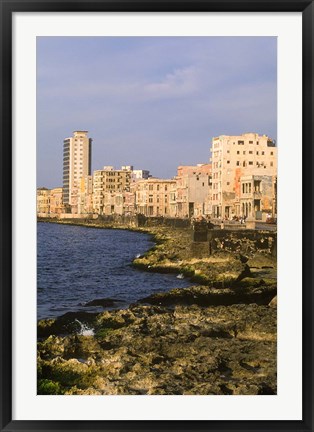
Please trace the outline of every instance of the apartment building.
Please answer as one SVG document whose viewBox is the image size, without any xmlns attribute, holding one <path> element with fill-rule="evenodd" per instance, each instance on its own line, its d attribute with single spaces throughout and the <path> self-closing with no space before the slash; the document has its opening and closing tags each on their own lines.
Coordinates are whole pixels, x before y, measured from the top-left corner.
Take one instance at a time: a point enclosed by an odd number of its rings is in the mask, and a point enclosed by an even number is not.
<svg viewBox="0 0 314 432">
<path fill-rule="evenodd" d="M 142 179 L 147 179 L 151 177 L 150 175 L 150 171 L 148 170 L 136 170 L 132 169 L 132 180 L 135 181 Z"/>
<path fill-rule="evenodd" d="M 179 166 L 177 170 L 177 175 L 176 179 L 177 187 L 176 195 L 177 205 L 177 216 L 182 218 L 187 217 L 196 217 L 200 215 L 211 214 L 211 202 L 210 198 L 211 190 L 211 184 L 212 168 L 211 164 L 199 164 L 195 166 Z"/>
<path fill-rule="evenodd" d="M 48 214 L 55 215 L 63 213 L 63 192 L 62 188 L 46 189 L 48 188 L 38 188 L 37 191 L 37 214 Z"/>
<path fill-rule="evenodd" d="M 116 193 L 128 192 L 130 191 L 131 175 L 131 171 L 125 170 L 116 170 L 112 167 L 105 166 L 104 169 L 94 171 L 93 176 L 93 209 L 95 213 L 102 214 L 109 214 L 103 211 L 107 212 L 108 206 L 112 207 L 111 201 L 107 202 L 104 200 L 109 200 L 109 195 L 104 193 L 118 194 Z M 112 213 L 110 210 L 110 214 Z"/>
<path fill-rule="evenodd" d="M 81 214 L 88 214 L 93 213 L 93 176 L 89 175 L 81 178 L 80 182 L 80 186 L 78 196 L 78 213 Z"/>
<path fill-rule="evenodd" d="M 55 188 L 50 190 L 50 214 L 54 214 L 57 215 L 62 213 L 63 211 L 63 190 L 60 186 L 60 188 Z"/>
<path fill-rule="evenodd" d="M 49 189 L 42 187 L 44 188 L 37 188 L 37 200 L 36 198 L 37 206 L 37 214 L 43 213 L 47 214 L 50 213 L 50 195 L 51 191 Z"/>
<path fill-rule="evenodd" d="M 133 165 L 124 165 L 120 168 L 123 170 L 127 171 L 131 171 L 131 177 L 132 181 L 136 181 L 140 179 L 148 179 L 150 176 L 151 178 L 150 171 L 148 170 L 137 169 L 135 170 Z"/>
<path fill-rule="evenodd" d="M 240 180 L 240 209 L 243 216 L 256 220 L 266 220 L 267 216 L 276 217 L 276 176 L 250 175 L 252 176 L 243 176 Z"/>
<path fill-rule="evenodd" d="M 103 193 L 103 200 L 102 215 L 134 215 L 135 201 L 135 197 L 133 193 L 125 191 L 121 192 L 110 192 L 108 191 Z"/>
<path fill-rule="evenodd" d="M 149 179 L 139 180 L 132 185 L 132 189 L 135 193 L 135 198 L 136 212 L 148 216 L 156 216 L 173 217 L 177 215 L 176 192 L 176 181 L 174 180 L 150 178 Z"/>
<path fill-rule="evenodd" d="M 223 135 L 213 138 L 211 150 L 212 154 L 212 200 L 213 216 L 221 218 L 229 218 L 243 215 L 240 201 L 241 185 L 241 177 L 248 176 L 277 176 L 277 150 L 275 141 L 265 135 L 261 136 L 255 133 L 247 133 L 239 136 L 229 136 Z"/>
<path fill-rule="evenodd" d="M 81 178 L 85 176 L 91 175 L 91 159 L 92 139 L 87 137 L 88 131 L 73 131 L 73 137 L 64 139 L 63 146 L 63 203 L 68 212 L 77 213 L 78 211 L 78 198 Z"/>
</svg>

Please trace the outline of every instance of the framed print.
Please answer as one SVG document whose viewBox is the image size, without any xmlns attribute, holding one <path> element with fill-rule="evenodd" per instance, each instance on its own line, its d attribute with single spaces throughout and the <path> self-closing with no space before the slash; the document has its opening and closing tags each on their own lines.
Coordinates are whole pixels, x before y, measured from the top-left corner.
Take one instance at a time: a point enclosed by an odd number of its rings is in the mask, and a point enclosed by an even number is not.
<svg viewBox="0 0 314 432">
<path fill-rule="evenodd" d="M 313 1 L 249 1 L 161 2 L 1 1 L 2 80 L 1 133 L 1 430 L 229 430 L 313 430 L 312 335 L 312 285 Z"/>
</svg>

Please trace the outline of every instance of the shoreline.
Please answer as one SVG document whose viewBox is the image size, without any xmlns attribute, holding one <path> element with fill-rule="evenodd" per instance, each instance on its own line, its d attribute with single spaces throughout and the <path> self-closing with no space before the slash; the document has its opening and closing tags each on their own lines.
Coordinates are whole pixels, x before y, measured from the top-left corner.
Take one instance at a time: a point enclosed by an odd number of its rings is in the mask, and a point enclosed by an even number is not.
<svg viewBox="0 0 314 432">
<path fill-rule="evenodd" d="M 57 319 L 38 320 L 38 394 L 276 394 L 276 260 L 272 253 L 272 242 L 269 234 L 255 233 L 250 240 L 247 235 L 225 233 L 223 238 L 214 232 L 215 252 L 209 253 L 208 242 L 192 242 L 190 229 L 162 227 L 112 227 L 98 225 L 93 228 L 124 229 L 150 234 L 156 244 L 140 257 L 133 261 L 134 266 L 145 271 L 177 272 L 191 278 L 191 286 L 150 295 L 123 309 L 106 310 L 94 313 L 69 313 Z M 69 224 L 90 227 L 90 224 L 65 222 Z M 85 327 L 85 334 L 77 322 Z"/>
<path fill-rule="evenodd" d="M 164 237 L 158 232 L 153 232 L 153 229 L 149 228 L 139 228 L 126 226 L 116 226 L 103 223 L 94 223 L 79 221 L 64 221 L 40 218 L 38 218 L 37 222 L 42 223 L 51 223 L 63 225 L 76 226 L 97 229 L 105 229 L 127 231 L 148 235 L 149 240 L 154 243 L 151 247 L 141 254 L 141 257 L 145 256 L 155 249 L 157 245 L 159 245 L 166 241 Z M 107 298 L 90 298 L 87 302 L 87 307 L 91 303 L 101 303 L 94 306 L 103 306 L 103 310 L 109 310 L 125 309 L 129 307 L 132 303 L 127 304 L 124 300 Z M 36 319 L 38 321 L 53 320 L 61 318 L 68 313 L 72 315 L 75 314 L 81 315 L 81 310 L 76 311 L 70 311 L 57 316 L 50 317 L 48 316 Z M 139 266 L 134 265 L 134 261 L 138 258 L 133 257 L 133 259 L 126 264 L 141 271 L 144 270 Z M 93 315 L 103 312 L 99 310 L 83 312 L 87 315 L 89 314 Z M 124 304 L 120 309 L 119 303 Z M 170 271 L 165 273 L 174 273 Z"/>
</svg>

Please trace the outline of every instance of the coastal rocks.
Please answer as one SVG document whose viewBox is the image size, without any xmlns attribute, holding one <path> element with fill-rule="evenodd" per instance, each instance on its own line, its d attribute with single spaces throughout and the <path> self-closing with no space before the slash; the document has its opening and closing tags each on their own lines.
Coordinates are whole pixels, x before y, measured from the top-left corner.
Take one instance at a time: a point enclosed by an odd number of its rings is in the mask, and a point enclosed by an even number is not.
<svg viewBox="0 0 314 432">
<path fill-rule="evenodd" d="M 38 344 L 38 369 L 39 385 L 38 390 L 42 394 L 50 388 L 58 394 L 150 394 L 154 395 L 179 394 L 276 394 L 276 309 L 255 304 L 239 305 L 227 306 L 177 306 L 173 307 L 133 305 L 129 310 L 108 311 L 98 315 L 95 324 L 95 336 L 70 335 L 63 337 L 51 336 Z"/>
<path fill-rule="evenodd" d="M 84 307 L 95 306 L 100 306 L 104 308 L 108 307 L 112 307 L 116 305 L 116 303 L 119 303 L 120 301 L 115 299 L 107 298 L 102 298 L 100 299 L 95 299 L 84 304 Z"/>
<path fill-rule="evenodd" d="M 229 305 L 241 303 L 247 304 L 254 303 L 261 305 L 267 305 L 276 294 L 277 291 L 275 283 L 268 285 L 262 280 L 250 282 L 247 278 L 243 280 L 243 286 L 240 288 L 236 286 L 233 288 L 213 288 L 206 286 L 194 286 L 187 288 L 169 290 L 169 292 L 153 294 L 149 296 L 139 300 L 139 303 L 158 305 L 190 305 L 194 304 L 202 306 Z M 245 287 L 245 282 L 250 283 Z"/>
<path fill-rule="evenodd" d="M 78 333 L 88 328 L 93 326 L 97 313 L 79 312 L 69 312 L 55 319 L 44 319 L 39 321 L 37 325 L 37 337 L 42 338 L 51 335 L 62 335 L 72 333 Z"/>
<path fill-rule="evenodd" d="M 215 252 L 211 253 L 208 243 L 191 242 L 188 230 L 171 230 L 171 237 L 164 235 L 161 230 L 154 229 L 155 235 L 158 240 L 156 246 L 142 256 L 135 259 L 132 264 L 136 268 L 150 272 L 169 273 L 175 273 L 183 276 L 198 284 L 224 288 L 237 284 L 243 279 L 248 277 L 276 279 L 276 259 L 271 255 L 269 245 L 271 241 L 254 233 L 250 233 L 244 236 L 240 233 L 235 234 L 231 232 L 216 231 L 219 235 L 215 241 Z M 265 249 L 260 249 L 260 245 L 265 245 Z M 253 236 L 252 239 L 247 239 L 248 235 Z"/>
<path fill-rule="evenodd" d="M 41 320 L 38 324 L 38 394 L 97 395 L 262 395 L 277 393 L 276 369 L 277 309 L 274 305 L 276 293 L 276 263 L 270 253 L 271 241 L 260 241 L 265 237 L 257 236 L 260 242 L 255 244 L 253 239 L 248 239 L 246 232 L 239 236 L 221 233 L 211 256 L 206 244 L 191 243 L 191 230 L 175 229 L 166 232 L 163 227 L 151 227 L 149 231 L 154 234 L 155 247 L 143 255 L 135 259 L 133 265 L 142 270 L 180 274 L 194 281 L 194 286 L 151 295 L 126 309 L 105 311 L 97 314 L 83 312 L 66 314 L 58 319 Z M 108 307 L 106 301 L 111 299 L 96 299 L 96 306 Z M 82 326 L 90 328 L 91 333 L 82 332 Z"/>
</svg>

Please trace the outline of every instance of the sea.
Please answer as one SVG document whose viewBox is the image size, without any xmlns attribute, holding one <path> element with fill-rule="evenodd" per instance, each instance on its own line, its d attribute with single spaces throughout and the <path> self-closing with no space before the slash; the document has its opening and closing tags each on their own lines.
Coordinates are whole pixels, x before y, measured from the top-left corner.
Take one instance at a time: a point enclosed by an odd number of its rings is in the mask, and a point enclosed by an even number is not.
<svg viewBox="0 0 314 432">
<path fill-rule="evenodd" d="M 104 310 L 103 306 L 85 306 L 92 300 L 108 298 L 114 300 L 113 305 L 105 309 L 125 308 L 140 299 L 154 293 L 167 291 L 173 288 L 183 288 L 192 284 L 188 280 L 179 278 L 182 275 L 153 273 L 139 270 L 131 266 L 133 259 L 140 256 L 154 246 L 151 235 L 124 230 L 90 228 L 81 226 L 65 225 L 52 223 L 38 222 L 37 227 L 37 319 L 58 317 L 68 312 L 99 312 Z"/>
</svg>

